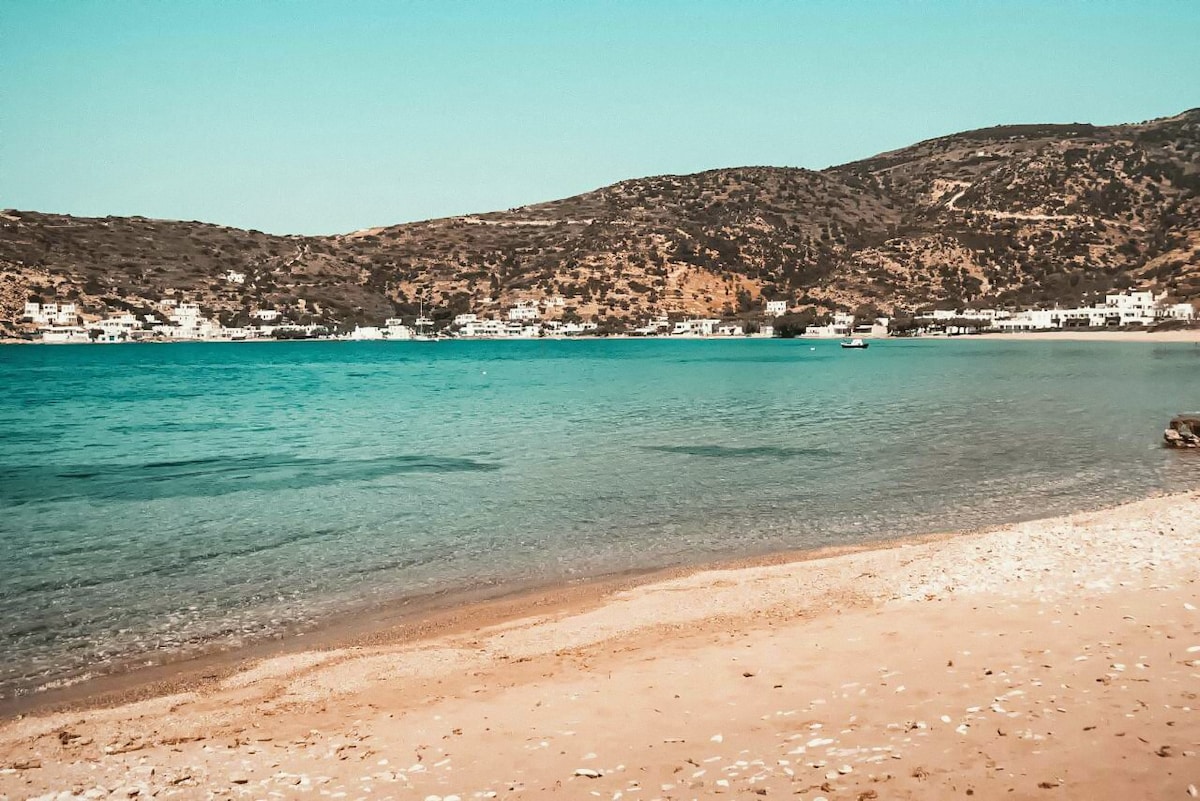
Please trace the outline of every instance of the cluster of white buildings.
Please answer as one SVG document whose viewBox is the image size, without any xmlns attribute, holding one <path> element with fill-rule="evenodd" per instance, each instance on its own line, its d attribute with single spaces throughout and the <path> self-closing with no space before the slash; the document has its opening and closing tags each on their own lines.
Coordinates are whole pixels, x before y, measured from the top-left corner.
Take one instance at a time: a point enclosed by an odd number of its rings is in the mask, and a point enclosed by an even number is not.
<svg viewBox="0 0 1200 801">
<path fill-rule="evenodd" d="M 734 322 L 724 322 L 720 319 L 706 318 L 687 319 L 675 322 L 668 330 L 664 324 L 666 318 L 659 318 L 649 326 L 655 330 L 646 333 L 650 335 L 657 335 L 667 334 L 678 337 L 729 337 L 745 335 L 745 328 L 743 324 Z M 773 328 L 769 333 L 760 335 L 768 336 L 773 334 Z"/>
<path fill-rule="evenodd" d="M 518 308 L 510 309 L 510 319 L 506 320 L 482 318 L 475 314 L 459 314 L 454 319 L 454 331 L 459 338 L 529 338 L 575 336 L 595 331 L 598 327 L 595 322 L 565 322 L 553 320 L 543 320 L 523 316 L 513 320 L 511 313 Z"/>
<path fill-rule="evenodd" d="M 73 325 L 78 322 L 78 311 L 75 303 L 49 303 L 43 304 L 36 302 L 26 302 L 24 308 L 23 319 L 42 325 L 51 325 L 64 326 Z"/>
<path fill-rule="evenodd" d="M 316 327 L 280 325 L 281 315 L 277 310 L 262 310 L 252 313 L 258 325 L 246 327 L 227 327 L 203 314 L 198 304 L 167 299 L 159 303 L 158 314 L 150 313 L 138 316 L 126 311 L 97 320 L 84 321 L 74 303 L 26 303 L 22 320 L 37 326 L 41 341 L 54 343 L 121 342 L 155 339 L 215 341 L 234 341 L 274 336 L 280 329 L 309 332 Z"/>
<path fill-rule="evenodd" d="M 401 318 L 389 318 L 385 320 L 384 326 L 357 326 L 344 338 L 355 341 L 400 340 L 411 340 L 424 331 L 425 327 L 434 324 L 431 319 L 421 316 L 416 319 L 417 329 L 405 325 Z"/>
<path fill-rule="evenodd" d="M 51 303 L 25 302 L 22 318 L 24 322 L 36 325 L 42 341 L 49 342 L 90 342 L 88 330 L 81 325 L 82 318 L 76 303 Z"/>
<path fill-rule="evenodd" d="M 835 312 L 830 322 L 824 324 L 807 326 L 805 330 L 800 336 L 806 338 L 842 338 L 856 335 L 866 335 L 878 337 L 888 336 L 888 318 L 878 318 L 871 320 L 856 321 L 854 314 Z M 790 310 L 790 303 L 786 300 L 767 300 L 765 304 L 765 315 L 773 318 L 787 314 Z"/>
<path fill-rule="evenodd" d="M 856 323 L 856 317 L 852 314 L 841 312 L 835 312 L 831 322 L 823 325 L 808 326 L 801 336 L 813 338 L 841 338 L 859 334 L 880 337 L 888 335 L 889 318 L 878 318 L 873 320 Z"/>
<path fill-rule="evenodd" d="M 71 339 L 78 332 L 82 332 L 86 342 L 86 332 L 78 326 L 79 314 L 76 303 L 53 303 L 25 302 L 22 318 L 25 322 L 37 325 L 45 341 L 54 341 L 63 342 L 80 340 Z"/>
<path fill-rule="evenodd" d="M 251 312 L 252 325 L 230 328 L 204 315 L 197 303 L 167 299 L 159 302 L 157 312 L 138 316 L 126 311 L 86 323 L 75 303 L 25 303 L 23 320 L 36 326 L 44 342 L 120 342 L 152 339 L 160 340 L 237 341 L 280 336 L 313 336 L 323 333 L 321 326 L 290 324 L 278 309 L 261 309 Z M 1150 326 L 1168 320 L 1195 321 L 1196 309 L 1189 303 L 1166 304 L 1166 296 L 1144 291 L 1108 294 L 1103 302 L 1089 307 L 1011 311 L 991 309 L 971 310 L 936 310 L 916 317 L 922 331 L 934 330 L 952 334 L 986 330 L 1009 332 L 1079 328 Z M 487 318 L 475 313 L 457 314 L 447 333 L 463 339 L 521 339 L 569 337 L 596 332 L 598 323 L 546 319 L 565 304 L 561 297 L 542 301 L 520 301 L 496 317 Z M 683 337 L 746 337 L 745 325 L 714 318 L 698 318 L 673 321 L 661 315 L 630 332 L 640 336 Z M 801 337 L 838 338 L 859 335 L 888 336 L 890 322 L 887 318 L 859 321 L 851 314 L 839 312 L 827 324 L 808 326 Z M 387 319 L 382 326 L 359 326 L 341 338 L 356 340 L 407 340 L 425 338 L 434 321 L 422 313 L 411 327 L 398 317 Z M 767 300 L 765 306 L 766 317 L 774 318 L 789 312 L 787 300 Z M 754 336 L 769 337 L 775 332 L 770 324 L 761 326 Z M 225 277 L 235 282 L 239 274 Z"/>
<path fill-rule="evenodd" d="M 576 336 L 597 330 L 598 326 L 595 322 L 568 322 L 546 318 L 565 306 L 565 298 L 556 296 L 541 301 L 529 300 L 518 301 L 499 316 L 485 317 L 477 313 L 458 314 L 453 319 L 451 330 L 456 337 L 471 339 L 528 339 L 532 338 Z"/>
<path fill-rule="evenodd" d="M 1103 302 L 1088 307 L 1037 309 L 1012 312 L 992 309 L 972 310 L 938 310 L 918 318 L 945 325 L 952 320 L 968 320 L 983 323 L 982 327 L 1003 332 L 1013 332 L 1081 328 L 1151 326 L 1169 320 L 1193 321 L 1196 317 L 1195 309 L 1190 303 L 1167 304 L 1165 293 L 1156 297 L 1151 291 L 1107 294 Z"/>
<path fill-rule="evenodd" d="M 1056 329 L 1152 326 L 1169 320 L 1192 321 L 1198 317 L 1191 303 L 1167 304 L 1165 293 L 1158 295 L 1143 291 L 1107 294 L 1103 302 L 1089 307 L 1042 309 L 1015 311 L 992 309 L 966 310 L 937 310 L 915 317 L 927 326 L 953 334 L 985 330 L 1012 332 Z M 808 326 L 800 336 L 807 338 L 841 338 L 855 336 L 885 337 L 889 335 L 890 318 L 881 317 L 871 320 L 857 320 L 853 314 L 838 311 L 827 324 Z M 704 336 L 744 336 L 742 325 L 713 319 L 687 320 L 670 324 L 663 316 L 634 331 L 639 335 Z M 765 306 L 765 316 L 773 318 L 789 313 L 790 303 L 785 300 L 767 300 Z M 763 326 L 759 336 L 772 336 L 772 326 Z M 962 326 L 959 321 L 971 321 L 979 325 Z"/>
</svg>

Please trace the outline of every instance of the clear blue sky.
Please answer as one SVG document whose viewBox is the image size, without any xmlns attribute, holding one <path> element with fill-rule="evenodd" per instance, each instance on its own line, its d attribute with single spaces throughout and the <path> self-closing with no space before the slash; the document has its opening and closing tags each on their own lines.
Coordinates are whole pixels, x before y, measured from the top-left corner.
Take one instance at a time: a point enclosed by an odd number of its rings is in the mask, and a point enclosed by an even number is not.
<svg viewBox="0 0 1200 801">
<path fill-rule="evenodd" d="M 273 2 L 0 0 L 0 206 L 89 215 L 129 215 L 202 220 L 281 233 L 326 233 L 454 214 L 493 210 L 567 196 L 631 177 L 752 164 L 821 168 L 949 132 L 1001 123 L 1086 121 L 1104 124 L 1166 116 L 1200 104 L 1200 0 L 1027 0 L 830 2 L 590 2 Z"/>
</svg>

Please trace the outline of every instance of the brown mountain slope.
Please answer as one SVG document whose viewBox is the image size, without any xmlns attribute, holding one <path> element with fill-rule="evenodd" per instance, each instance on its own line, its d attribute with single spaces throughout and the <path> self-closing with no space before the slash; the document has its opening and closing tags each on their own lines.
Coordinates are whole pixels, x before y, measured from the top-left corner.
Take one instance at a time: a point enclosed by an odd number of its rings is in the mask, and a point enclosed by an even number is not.
<svg viewBox="0 0 1200 801">
<path fill-rule="evenodd" d="M 1090 293 L 1149 282 L 1182 298 L 1200 298 L 1200 260 L 1194 236 L 1200 227 L 1200 109 L 1138 126 L 1003 126 L 942 138 L 830 170 L 873 182 L 882 190 L 900 198 L 908 212 L 901 236 L 879 248 L 860 251 L 857 258 L 884 267 L 899 286 L 889 289 L 892 295 L 912 294 L 921 280 L 938 296 L 1027 304 L 1076 300 Z M 962 288 L 956 294 L 953 281 L 937 283 L 956 267 Z"/>
<path fill-rule="evenodd" d="M 10 210 L 0 217 L 0 319 L 15 318 L 26 298 L 79 300 L 91 314 L 122 308 L 145 309 L 162 296 L 187 297 L 232 320 L 259 306 L 288 309 L 292 316 L 346 324 L 414 311 L 422 300 L 442 318 L 468 310 L 489 311 L 522 299 L 563 296 L 566 314 L 623 325 L 659 313 L 722 315 L 753 312 L 763 297 L 787 297 L 822 308 L 853 307 L 868 300 L 888 309 L 944 304 L 1038 304 L 1079 301 L 1114 287 L 1147 286 L 1169 290 L 1176 298 L 1200 300 L 1200 109 L 1147 123 L 1106 127 L 1075 125 L 1004 126 L 956 134 L 824 171 L 752 167 L 630 180 L 575 197 L 501 212 L 412 223 L 330 237 L 282 237 L 197 223 L 125 218 L 91 219 Z M 223 278 L 229 269 L 248 274 L 244 285 Z"/>
</svg>

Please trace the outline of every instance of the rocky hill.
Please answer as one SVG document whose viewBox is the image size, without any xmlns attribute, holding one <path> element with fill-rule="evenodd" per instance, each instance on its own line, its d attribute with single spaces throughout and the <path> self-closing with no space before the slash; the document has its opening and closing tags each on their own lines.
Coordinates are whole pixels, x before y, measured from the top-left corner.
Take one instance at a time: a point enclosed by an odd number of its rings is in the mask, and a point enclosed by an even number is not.
<svg viewBox="0 0 1200 801">
<path fill-rule="evenodd" d="M 851 309 L 868 302 L 886 311 L 934 305 L 1029 305 L 1078 302 L 1114 288 L 1153 287 L 1180 299 L 1200 301 L 1200 108 L 1170 118 L 1120 126 L 1062 125 L 1004 126 L 955 134 L 827 170 L 750 167 L 630 180 L 575 197 L 499 212 L 405 224 L 329 237 L 278 236 L 199 223 L 111 217 L 98 220 L 15 210 L 0 214 L 0 327 L 12 331 L 25 299 L 76 300 L 90 315 L 123 309 L 146 311 L 161 297 L 195 300 L 225 321 L 236 321 L 257 307 L 280 307 L 294 319 L 346 324 L 414 312 L 422 301 L 441 320 L 460 312 L 498 310 L 520 300 L 562 296 L 564 317 L 600 320 L 619 328 L 657 314 L 755 315 L 765 298 L 789 298 L 818 310 Z M 230 270 L 247 275 L 243 284 L 225 278 Z"/>
</svg>

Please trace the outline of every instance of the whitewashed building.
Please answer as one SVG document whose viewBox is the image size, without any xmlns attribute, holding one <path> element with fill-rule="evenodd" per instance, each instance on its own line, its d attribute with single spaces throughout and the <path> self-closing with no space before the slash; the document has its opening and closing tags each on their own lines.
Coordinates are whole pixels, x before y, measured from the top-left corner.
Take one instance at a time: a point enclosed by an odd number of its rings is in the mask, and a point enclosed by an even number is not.
<svg viewBox="0 0 1200 801">
<path fill-rule="evenodd" d="M 202 314 L 198 304 L 185 302 L 177 305 L 172 313 L 169 314 L 168 319 L 176 325 L 186 328 L 197 328 Z"/>
<path fill-rule="evenodd" d="M 766 303 L 766 315 L 771 316 L 779 316 L 787 313 L 788 307 L 788 301 L 784 300 L 768 300 Z"/>
<path fill-rule="evenodd" d="M 23 313 L 23 319 L 43 326 L 69 327 L 77 324 L 78 312 L 76 303 L 49 303 L 25 302 Z"/>
<path fill-rule="evenodd" d="M 348 335 L 349 339 L 357 341 L 378 340 L 384 339 L 384 333 L 383 329 L 373 326 L 356 326 L 354 330 Z"/>
<path fill-rule="evenodd" d="M 537 305 L 531 302 L 520 302 L 516 305 L 508 310 L 508 319 L 515 322 L 534 321 L 540 319 L 541 313 Z"/>
<path fill-rule="evenodd" d="M 1026 310 L 1015 314 L 1005 319 L 997 319 L 993 325 L 1001 331 L 1010 332 L 1049 330 L 1060 327 L 1062 316 L 1061 310 Z"/>
<path fill-rule="evenodd" d="M 669 332 L 671 328 L 671 324 L 668 318 L 664 316 L 653 318 L 647 325 L 635 329 L 634 333 L 645 336 L 651 336 Z"/>
<path fill-rule="evenodd" d="M 120 342 L 130 340 L 134 331 L 142 328 L 140 321 L 132 314 L 127 312 L 119 315 L 112 315 L 91 325 L 94 329 L 98 329 L 100 333 L 96 340 L 102 342 Z"/>
<path fill-rule="evenodd" d="M 1161 307 L 1162 317 L 1169 319 L 1192 320 L 1196 319 L 1196 311 L 1194 306 L 1189 303 L 1181 303 L 1177 304 L 1165 305 Z"/>
<path fill-rule="evenodd" d="M 542 328 L 539 324 L 529 325 L 514 321 L 510 321 L 507 326 L 507 333 L 510 338 L 522 338 L 527 339 L 539 337 L 542 333 Z"/>
<path fill-rule="evenodd" d="M 464 324 L 459 333 L 460 337 L 473 338 L 500 338 L 506 336 L 507 330 L 504 321 L 489 319 L 478 319 Z"/>
<path fill-rule="evenodd" d="M 203 317 L 199 306 L 195 303 L 183 302 L 176 305 L 168 317 L 171 324 L 156 327 L 155 331 L 169 338 L 183 340 L 210 340 L 223 338 L 222 327 L 218 322 Z"/>
<path fill-rule="evenodd" d="M 716 319 L 690 319 L 676 322 L 671 332 L 672 336 L 712 336 L 716 329 L 720 324 L 720 320 Z"/>
<path fill-rule="evenodd" d="M 384 332 L 387 339 L 392 340 L 408 340 L 413 338 L 413 330 L 404 324 L 401 318 L 388 318 L 385 322 L 385 327 Z"/>
<path fill-rule="evenodd" d="M 851 334 L 854 324 L 854 315 L 842 312 L 836 312 L 833 316 L 832 322 L 826 325 L 816 325 L 806 327 L 803 337 L 816 338 L 830 338 L 845 337 Z"/>
<path fill-rule="evenodd" d="M 51 325 L 43 327 L 40 331 L 42 341 L 48 343 L 86 343 L 90 341 L 88 332 L 82 327 L 75 325 L 64 326 Z"/>
<path fill-rule="evenodd" d="M 1144 291 L 1140 292 L 1106 294 L 1104 305 L 1109 308 L 1113 308 L 1139 312 L 1144 316 L 1153 316 L 1154 310 L 1158 304 L 1152 292 Z"/>
</svg>

